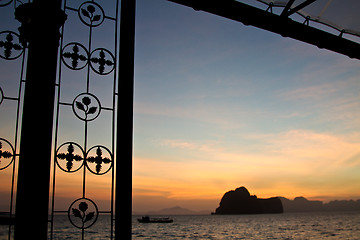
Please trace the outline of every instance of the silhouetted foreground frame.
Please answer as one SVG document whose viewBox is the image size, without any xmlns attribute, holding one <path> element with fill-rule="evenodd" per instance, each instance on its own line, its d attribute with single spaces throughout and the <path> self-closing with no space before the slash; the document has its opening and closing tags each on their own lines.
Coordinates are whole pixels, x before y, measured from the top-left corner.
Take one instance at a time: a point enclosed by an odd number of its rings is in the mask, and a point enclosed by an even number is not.
<svg viewBox="0 0 360 240">
<path fill-rule="evenodd" d="M 289 11 L 283 11 L 284 14 L 278 15 L 256 8 L 234 0 L 167 0 L 169 1 L 193 8 L 196 10 L 200 10 L 240 22 L 241 22 L 245 25 L 250 25 L 269 31 L 279 34 L 284 37 L 288 37 L 323 48 L 360 60 L 360 44 L 330 33 L 314 28 L 305 24 L 299 23 L 287 17 L 293 13 L 293 12 L 301 9 L 302 5 L 307 5 L 315 1 L 305 1 L 297 7 Z"/>
<path fill-rule="evenodd" d="M 15 239 L 25 239 L 31 236 L 35 236 L 39 239 L 46 239 L 47 229 L 49 185 L 53 113 L 54 91 L 56 75 L 56 63 L 59 37 L 56 33 L 60 27 L 53 16 L 52 34 L 40 35 L 30 41 L 27 79 L 23 119 L 22 124 L 21 153 L 19 162 L 18 185 L 16 209 Z M 134 50 L 135 28 L 135 12 L 136 0 L 121 0 L 120 42 L 118 67 L 119 71 L 117 115 L 116 160 L 115 239 L 131 239 L 132 203 L 133 122 L 134 80 Z M 290 11 L 286 10 L 279 16 L 233 0 L 167 0 L 169 1 L 237 21 L 246 25 L 250 25 L 288 37 L 355 58 L 360 60 L 360 45 L 349 40 L 294 21 L 287 17 L 296 9 Z M 43 6 L 44 12 L 48 12 L 61 10 L 60 4 L 61 0 L 52 1 L 40 0 L 35 0 L 32 2 Z M 41 139 L 46 145 L 41 156 L 37 156 L 38 166 L 25 160 L 32 158 L 33 151 L 38 145 L 37 139 Z M 44 46 L 44 36 L 49 38 L 47 42 L 51 51 L 45 51 L 51 61 L 43 61 L 45 57 L 37 54 Z M 41 112 L 37 112 L 33 106 L 37 106 L 43 103 Z M 314 1 L 307 0 L 303 3 L 309 4 Z M 36 196 L 36 198 L 29 198 L 29 196 Z M 31 34 L 34 38 L 37 34 Z M 33 172 L 37 173 L 34 178 Z"/>
<path fill-rule="evenodd" d="M 121 0 L 120 34 L 119 73 L 118 90 L 117 122 L 116 155 L 116 182 L 115 205 L 115 239 L 131 239 L 132 227 L 132 169 L 133 147 L 133 109 L 134 87 L 134 55 L 135 33 L 135 16 L 136 0 Z"/>
</svg>

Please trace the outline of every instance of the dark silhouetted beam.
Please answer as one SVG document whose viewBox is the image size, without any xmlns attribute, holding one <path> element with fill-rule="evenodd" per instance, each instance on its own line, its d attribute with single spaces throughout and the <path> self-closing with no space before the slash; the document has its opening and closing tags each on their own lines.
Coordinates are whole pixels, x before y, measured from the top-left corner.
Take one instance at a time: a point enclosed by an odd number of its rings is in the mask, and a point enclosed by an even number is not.
<svg viewBox="0 0 360 240">
<path fill-rule="evenodd" d="M 115 221 L 115 239 L 120 240 L 130 240 L 132 237 L 132 180 L 133 136 L 133 113 L 134 91 L 134 58 L 135 36 L 135 20 L 136 0 L 121 0 L 120 34 L 119 63 L 118 61 L 119 71 L 118 90 L 116 146 L 116 174 Z"/>
<path fill-rule="evenodd" d="M 281 14 L 281 16 L 286 16 L 291 7 L 295 0 L 289 0 L 287 4 L 283 10 Z"/>
<path fill-rule="evenodd" d="M 307 6 L 316 1 L 317 0 L 308 0 L 300 4 L 292 9 L 291 9 L 286 13 L 284 14 L 287 16 L 289 16 L 298 11 L 302 9 Z"/>
<path fill-rule="evenodd" d="M 168 1 L 194 8 L 196 10 L 200 10 L 240 22 L 246 25 L 251 25 L 266 30 L 282 35 L 284 37 L 288 37 L 323 48 L 360 60 L 360 44 L 312 27 L 296 22 L 289 18 L 285 18 L 275 14 L 232 0 L 168 0 Z"/>
</svg>

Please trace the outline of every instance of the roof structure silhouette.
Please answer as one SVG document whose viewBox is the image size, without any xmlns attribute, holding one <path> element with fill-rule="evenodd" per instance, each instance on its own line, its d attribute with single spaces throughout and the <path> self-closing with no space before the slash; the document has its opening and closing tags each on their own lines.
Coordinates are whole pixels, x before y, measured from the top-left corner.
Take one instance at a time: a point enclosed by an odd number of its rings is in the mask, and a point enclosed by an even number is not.
<svg viewBox="0 0 360 240">
<path fill-rule="evenodd" d="M 190 7 L 199 11 L 203 11 L 217 15 L 240 22 L 279 34 L 284 37 L 288 37 L 339 53 L 354 58 L 360 59 L 360 18 L 357 11 L 360 9 L 360 1 L 352 0 L 345 1 L 337 0 L 287 0 L 283 1 L 269 0 L 167 0 Z"/>
</svg>

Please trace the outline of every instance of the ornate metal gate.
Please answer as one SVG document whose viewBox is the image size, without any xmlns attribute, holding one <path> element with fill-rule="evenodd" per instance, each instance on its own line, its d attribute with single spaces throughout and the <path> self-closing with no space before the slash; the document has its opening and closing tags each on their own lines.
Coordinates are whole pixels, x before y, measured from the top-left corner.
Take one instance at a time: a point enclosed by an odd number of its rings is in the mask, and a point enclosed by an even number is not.
<svg viewBox="0 0 360 240">
<path fill-rule="evenodd" d="M 0 86 L 0 119 L 1 123 L 0 148 L 0 153 L 1 195 L 0 201 L 1 203 L 1 216 L 4 225 L 0 226 L 5 235 L 10 239 L 12 235 L 15 210 L 15 202 L 16 184 L 19 150 L 21 111 L 25 68 L 26 62 L 26 50 L 20 42 L 19 35 L 14 24 L 16 21 L 13 16 L 14 11 L 18 4 L 18 1 L 13 1 L 0 1 L 0 15 L 8 18 L 13 17 L 7 21 L 0 29 L 0 63 L 3 69 L 12 69 L 11 74 L 1 73 Z"/>
<path fill-rule="evenodd" d="M 118 10 L 119 2 L 115 1 L 106 1 L 107 8 L 93 1 L 76 2 L 72 1 L 64 1 L 64 10 L 68 17 L 67 23 L 63 26 L 61 36 L 59 70 L 56 107 L 55 140 L 55 157 L 52 180 L 52 204 L 50 238 L 54 237 L 54 232 L 57 228 L 57 218 L 63 218 L 62 214 L 66 214 L 71 224 L 78 229 L 83 240 L 86 234 L 86 230 L 91 228 L 101 216 L 107 223 L 108 229 L 107 238 L 113 239 L 114 199 L 114 176 L 115 120 L 117 68 L 116 64 L 118 41 Z M 61 188 L 62 182 L 56 180 L 60 177 L 69 178 L 63 175 L 75 176 L 75 181 L 79 181 L 79 192 L 73 200 L 67 202 L 68 207 L 63 209 L 57 201 L 58 192 L 65 194 L 66 188 Z M 107 184 L 108 199 L 104 199 L 100 194 L 106 194 L 106 192 L 96 193 L 97 189 L 92 189 L 89 183 L 104 182 L 102 187 Z M 96 198 L 106 202 L 100 207 Z M 101 35 L 96 36 L 96 31 L 102 31 Z M 105 182 L 99 178 L 107 178 Z M 73 124 L 69 121 L 79 121 Z M 77 83 L 81 86 L 74 88 Z M 109 134 L 101 134 L 105 132 Z"/>
<path fill-rule="evenodd" d="M 97 232 L 102 235 L 97 237 L 114 239 L 116 230 L 117 238 L 131 238 L 131 179 L 132 133 L 134 21 L 135 1 L 123 1 L 121 11 L 125 12 L 125 8 L 130 7 L 132 13 L 121 14 L 123 38 L 120 42 L 120 0 L 101 1 L 62 1 L 62 8 L 67 16 L 67 21 L 61 28 L 56 82 L 55 87 L 55 103 L 51 168 L 48 231 L 48 239 L 60 239 L 66 228 L 72 239 L 83 239 Z M 22 178 L 18 165 L 20 134 L 23 99 L 23 86 L 27 85 L 25 77 L 27 61 L 27 52 L 26 39 L 18 34 L 16 29 L 19 25 L 13 18 L 14 11 L 22 2 L 14 0 L 0 1 L 0 10 L 8 14 L 11 30 L 0 29 L 0 50 L 1 64 L 6 64 L 9 71 L 13 70 L 18 74 L 2 75 L 0 85 L 1 136 L 0 141 L 0 165 L 2 184 L 10 186 L 9 190 L 1 193 L 1 202 L 6 203 L 2 214 L 6 224 L 8 240 L 13 238 L 15 214 L 15 195 L 23 197 L 16 204 L 22 222 L 26 212 L 22 206 L 27 205 L 20 190 L 16 193 L 16 180 L 29 178 L 30 174 Z M 127 210 L 115 208 L 115 195 L 123 195 L 120 186 L 115 194 L 115 175 L 118 182 L 124 182 L 125 196 Z M 37 0 L 35 5 L 29 2 L 25 8 L 33 10 L 29 18 L 41 13 L 38 8 L 39 4 L 46 5 L 46 1 Z M 117 168 L 117 175 L 115 171 L 116 151 L 127 158 Z M 30 159 L 36 159 L 41 152 L 42 144 L 40 140 L 38 149 L 34 149 Z M 125 220 L 117 219 L 118 225 L 115 231 L 115 211 L 123 216 Z M 124 50 L 122 56 L 118 55 L 121 44 L 131 47 Z M 119 66 L 124 69 L 122 76 L 122 83 L 119 82 Z M 32 160 L 34 165 L 38 164 L 40 171 L 48 170 L 39 165 L 43 163 Z M 36 214 L 27 220 L 36 221 Z M 20 220 L 17 216 L 15 224 L 16 229 Z M 37 60 L 48 60 L 38 55 Z M 32 19 L 23 21 L 23 25 L 29 23 Z M 41 34 L 47 34 L 45 28 Z M 34 141 L 39 140 L 34 135 Z M 42 108 L 37 104 L 36 108 Z"/>
</svg>

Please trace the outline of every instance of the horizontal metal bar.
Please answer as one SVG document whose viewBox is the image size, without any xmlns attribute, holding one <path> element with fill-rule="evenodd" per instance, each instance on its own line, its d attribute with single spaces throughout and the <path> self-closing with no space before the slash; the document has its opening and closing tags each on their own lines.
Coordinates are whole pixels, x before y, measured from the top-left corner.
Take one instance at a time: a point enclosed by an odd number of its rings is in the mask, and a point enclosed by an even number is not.
<svg viewBox="0 0 360 240">
<path fill-rule="evenodd" d="M 210 13 L 236 21 L 241 22 L 246 25 L 250 25 L 282 35 L 284 37 L 288 37 L 323 48 L 348 56 L 352 58 L 360 59 L 360 44 L 352 41 L 315 28 L 295 21 L 289 18 L 285 18 L 280 16 L 248 5 L 234 0 L 168 0 L 168 1 L 194 8 L 196 10 L 201 10 Z"/>
<path fill-rule="evenodd" d="M 73 105 L 70 103 L 59 102 L 60 105 L 64 105 L 71 106 Z"/>
<path fill-rule="evenodd" d="M 103 107 L 100 108 L 104 110 L 113 111 L 114 109 L 113 108 Z"/>
<path fill-rule="evenodd" d="M 20 98 L 8 97 L 4 96 L 3 99 L 12 100 L 18 101 L 19 99 Z"/>
</svg>

